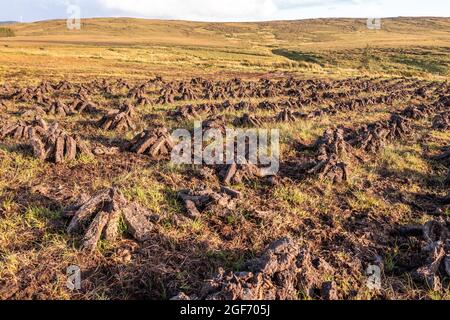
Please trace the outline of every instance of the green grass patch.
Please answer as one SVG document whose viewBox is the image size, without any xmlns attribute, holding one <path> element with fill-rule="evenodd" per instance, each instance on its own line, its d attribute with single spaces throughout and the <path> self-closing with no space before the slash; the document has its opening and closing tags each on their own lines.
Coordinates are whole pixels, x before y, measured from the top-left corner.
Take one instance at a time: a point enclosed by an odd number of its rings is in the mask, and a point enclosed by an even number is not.
<svg viewBox="0 0 450 320">
<path fill-rule="evenodd" d="M 12 29 L 4 27 L 0 27 L 0 37 L 15 37 L 15 33 Z"/>
<path fill-rule="evenodd" d="M 419 56 L 421 57 L 413 57 L 403 55 L 395 58 L 393 60 L 395 63 L 402 64 L 413 70 L 421 72 L 434 74 L 439 75 L 449 75 L 449 66 L 446 62 L 439 60 L 435 59 L 435 57 L 429 57 L 429 59 L 425 56 L 426 57 Z"/>
<path fill-rule="evenodd" d="M 317 64 L 324 66 L 323 58 L 319 56 L 314 54 L 309 53 L 305 53 L 297 51 L 293 51 L 282 49 L 275 49 L 271 51 L 273 54 L 287 58 L 290 60 L 298 62 L 303 62 Z"/>
</svg>

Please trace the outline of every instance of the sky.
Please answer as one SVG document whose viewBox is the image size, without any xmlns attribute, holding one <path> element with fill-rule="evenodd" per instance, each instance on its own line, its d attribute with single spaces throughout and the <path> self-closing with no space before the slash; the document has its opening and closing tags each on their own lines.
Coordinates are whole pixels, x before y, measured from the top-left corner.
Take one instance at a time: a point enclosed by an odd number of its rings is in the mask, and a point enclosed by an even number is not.
<svg viewBox="0 0 450 320">
<path fill-rule="evenodd" d="M 374 17 L 417 16 L 431 16 L 450 17 L 450 0 L 0 0 L 0 21 L 15 21 L 28 22 L 53 19 L 64 19 L 71 15 L 67 13 L 69 5 L 75 5 L 80 8 L 81 18 L 102 17 L 130 17 L 156 19 L 168 19 L 202 21 L 251 21 L 290 20 L 310 18 L 343 17 Z"/>
</svg>

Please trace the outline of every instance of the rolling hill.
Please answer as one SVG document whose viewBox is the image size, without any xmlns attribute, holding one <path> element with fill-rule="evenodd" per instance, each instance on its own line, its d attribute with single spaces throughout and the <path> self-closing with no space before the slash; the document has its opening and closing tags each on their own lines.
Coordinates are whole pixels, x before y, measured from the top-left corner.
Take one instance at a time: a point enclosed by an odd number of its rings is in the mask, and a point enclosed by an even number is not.
<svg viewBox="0 0 450 320">
<path fill-rule="evenodd" d="M 253 72 L 299 72 L 311 74 L 357 74 L 363 70 L 371 73 L 445 77 L 449 75 L 450 18 L 384 18 L 381 30 L 371 30 L 367 28 L 365 19 L 324 19 L 251 23 L 211 23 L 115 18 L 83 19 L 81 30 L 67 30 L 65 20 L 58 20 L 9 25 L 16 37 L 0 38 L 0 60 L 3 66 L 0 72 L 7 75 L 12 69 L 30 73 L 42 72 L 49 76 L 67 74 L 80 76 L 93 74 L 142 76 L 148 73 L 182 73 L 188 70 L 192 73 Z M 31 55 L 34 59 L 22 59 Z"/>
</svg>

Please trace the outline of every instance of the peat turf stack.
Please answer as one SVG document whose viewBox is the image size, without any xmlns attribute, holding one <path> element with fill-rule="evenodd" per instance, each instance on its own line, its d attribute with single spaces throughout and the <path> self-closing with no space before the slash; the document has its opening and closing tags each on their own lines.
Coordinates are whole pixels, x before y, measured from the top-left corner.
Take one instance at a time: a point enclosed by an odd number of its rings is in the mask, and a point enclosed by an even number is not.
<svg viewBox="0 0 450 320">
<path fill-rule="evenodd" d="M 120 236 L 118 227 L 121 219 L 125 222 L 131 235 L 138 241 L 141 242 L 148 240 L 154 227 L 154 223 L 158 221 L 158 217 L 136 203 L 127 201 L 121 192 L 116 188 L 110 188 L 112 189 L 102 190 L 86 201 L 75 208 L 72 219 L 67 229 L 68 234 L 73 234 L 80 230 L 86 230 L 82 242 L 81 249 L 92 253 L 96 248 L 98 242 L 102 237 L 109 241 L 114 241 Z"/>
</svg>

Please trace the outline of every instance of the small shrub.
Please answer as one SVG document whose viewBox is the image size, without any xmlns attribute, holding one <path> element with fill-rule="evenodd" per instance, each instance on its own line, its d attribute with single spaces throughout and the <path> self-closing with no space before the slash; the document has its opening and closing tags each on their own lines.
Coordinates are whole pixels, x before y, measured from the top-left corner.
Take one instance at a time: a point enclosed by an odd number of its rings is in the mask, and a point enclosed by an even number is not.
<svg viewBox="0 0 450 320">
<path fill-rule="evenodd" d="M 0 27 L 0 37 L 15 37 L 15 33 L 12 29 L 3 27 Z"/>
</svg>

